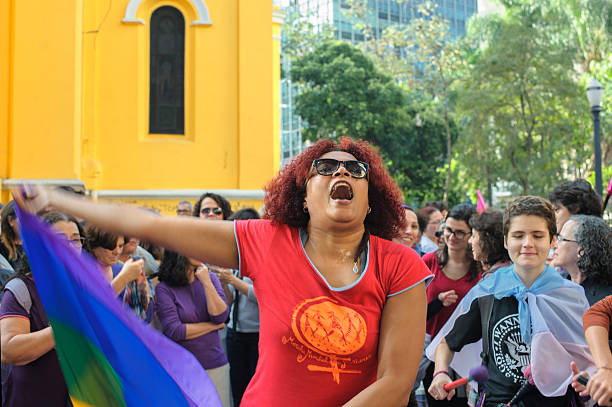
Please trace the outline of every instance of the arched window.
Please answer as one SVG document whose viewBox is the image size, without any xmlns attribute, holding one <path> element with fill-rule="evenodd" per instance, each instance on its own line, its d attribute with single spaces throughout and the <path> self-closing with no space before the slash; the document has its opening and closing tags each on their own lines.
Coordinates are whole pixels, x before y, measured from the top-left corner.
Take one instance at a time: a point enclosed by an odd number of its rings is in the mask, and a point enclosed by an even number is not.
<svg viewBox="0 0 612 407">
<path fill-rule="evenodd" d="M 149 134 L 184 134 L 184 82 L 185 48 L 185 20 L 181 12 L 174 7 L 164 6 L 154 11 L 151 17 L 150 32 L 150 93 Z"/>
</svg>

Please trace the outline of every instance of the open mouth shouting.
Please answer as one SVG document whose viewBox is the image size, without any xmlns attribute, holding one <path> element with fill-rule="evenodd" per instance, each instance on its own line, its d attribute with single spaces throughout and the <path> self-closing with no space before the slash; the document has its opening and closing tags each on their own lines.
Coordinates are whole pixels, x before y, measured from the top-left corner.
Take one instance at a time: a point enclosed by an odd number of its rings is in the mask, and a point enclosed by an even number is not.
<svg viewBox="0 0 612 407">
<path fill-rule="evenodd" d="M 351 186 L 348 182 L 344 181 L 337 181 L 332 187 L 331 191 L 330 196 L 332 200 L 341 202 L 342 203 L 350 203 L 353 198 L 353 190 Z"/>
</svg>

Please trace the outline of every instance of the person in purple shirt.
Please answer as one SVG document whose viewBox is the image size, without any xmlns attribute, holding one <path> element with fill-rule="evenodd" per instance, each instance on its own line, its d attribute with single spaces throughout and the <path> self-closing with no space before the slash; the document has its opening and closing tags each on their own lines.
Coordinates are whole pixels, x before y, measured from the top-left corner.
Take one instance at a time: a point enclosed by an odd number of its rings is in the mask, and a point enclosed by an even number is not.
<svg viewBox="0 0 612 407">
<path fill-rule="evenodd" d="M 200 262 L 166 250 L 159 268 L 159 283 L 156 288 L 156 312 L 164 334 L 194 354 L 209 375 L 216 388 L 224 407 L 230 407 L 230 385 L 228 360 L 222 347 L 218 330 L 223 328 L 229 313 L 225 295 L 218 277 Z"/>
</svg>

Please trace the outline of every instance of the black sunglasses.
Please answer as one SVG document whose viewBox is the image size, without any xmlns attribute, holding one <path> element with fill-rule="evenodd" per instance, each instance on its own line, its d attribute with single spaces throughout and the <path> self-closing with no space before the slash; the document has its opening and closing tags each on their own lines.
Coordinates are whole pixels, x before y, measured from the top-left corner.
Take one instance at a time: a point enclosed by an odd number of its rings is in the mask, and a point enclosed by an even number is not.
<svg viewBox="0 0 612 407">
<path fill-rule="evenodd" d="M 369 171 L 369 164 L 360 161 L 354 160 L 341 161 L 339 160 L 327 158 L 313 160 L 313 166 L 319 175 L 330 176 L 336 172 L 342 164 L 352 177 L 360 179 L 366 177 Z"/>
<path fill-rule="evenodd" d="M 208 214 L 212 212 L 213 214 L 218 215 L 222 214 L 222 209 L 218 207 L 214 208 L 202 208 L 200 213 L 204 214 Z"/>
</svg>

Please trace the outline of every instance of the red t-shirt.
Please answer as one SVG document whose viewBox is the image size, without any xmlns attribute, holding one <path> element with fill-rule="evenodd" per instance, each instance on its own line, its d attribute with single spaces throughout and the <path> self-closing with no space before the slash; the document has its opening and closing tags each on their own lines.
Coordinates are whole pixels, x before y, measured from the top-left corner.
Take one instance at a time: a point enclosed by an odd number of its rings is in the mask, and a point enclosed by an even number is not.
<svg viewBox="0 0 612 407">
<path fill-rule="evenodd" d="M 375 381 L 377 372 L 377 353 L 380 319 L 387 297 L 400 293 L 430 278 L 431 275 L 414 250 L 370 235 L 367 265 L 359 279 L 348 287 L 332 288 L 310 261 L 301 245 L 298 229 L 261 220 L 235 221 L 235 232 L 239 250 L 241 275 L 252 278 L 260 309 L 259 361 L 256 372 L 242 399 L 242 407 L 289 405 L 293 407 L 336 406 L 344 404 L 366 387 Z"/>
<path fill-rule="evenodd" d="M 439 293 L 451 290 L 454 290 L 458 296 L 458 301 L 447 307 L 443 307 L 440 311 L 427 321 L 426 331 L 433 338 L 443 326 L 450 317 L 461 300 L 474 285 L 479 281 L 478 276 L 470 281 L 470 277 L 469 273 L 457 280 L 452 280 L 445 275 L 439 264 L 437 256 L 437 252 L 431 252 L 424 255 L 422 259 L 434 275 L 434 277 L 427 289 L 427 301 L 428 303 L 437 298 Z"/>
</svg>

